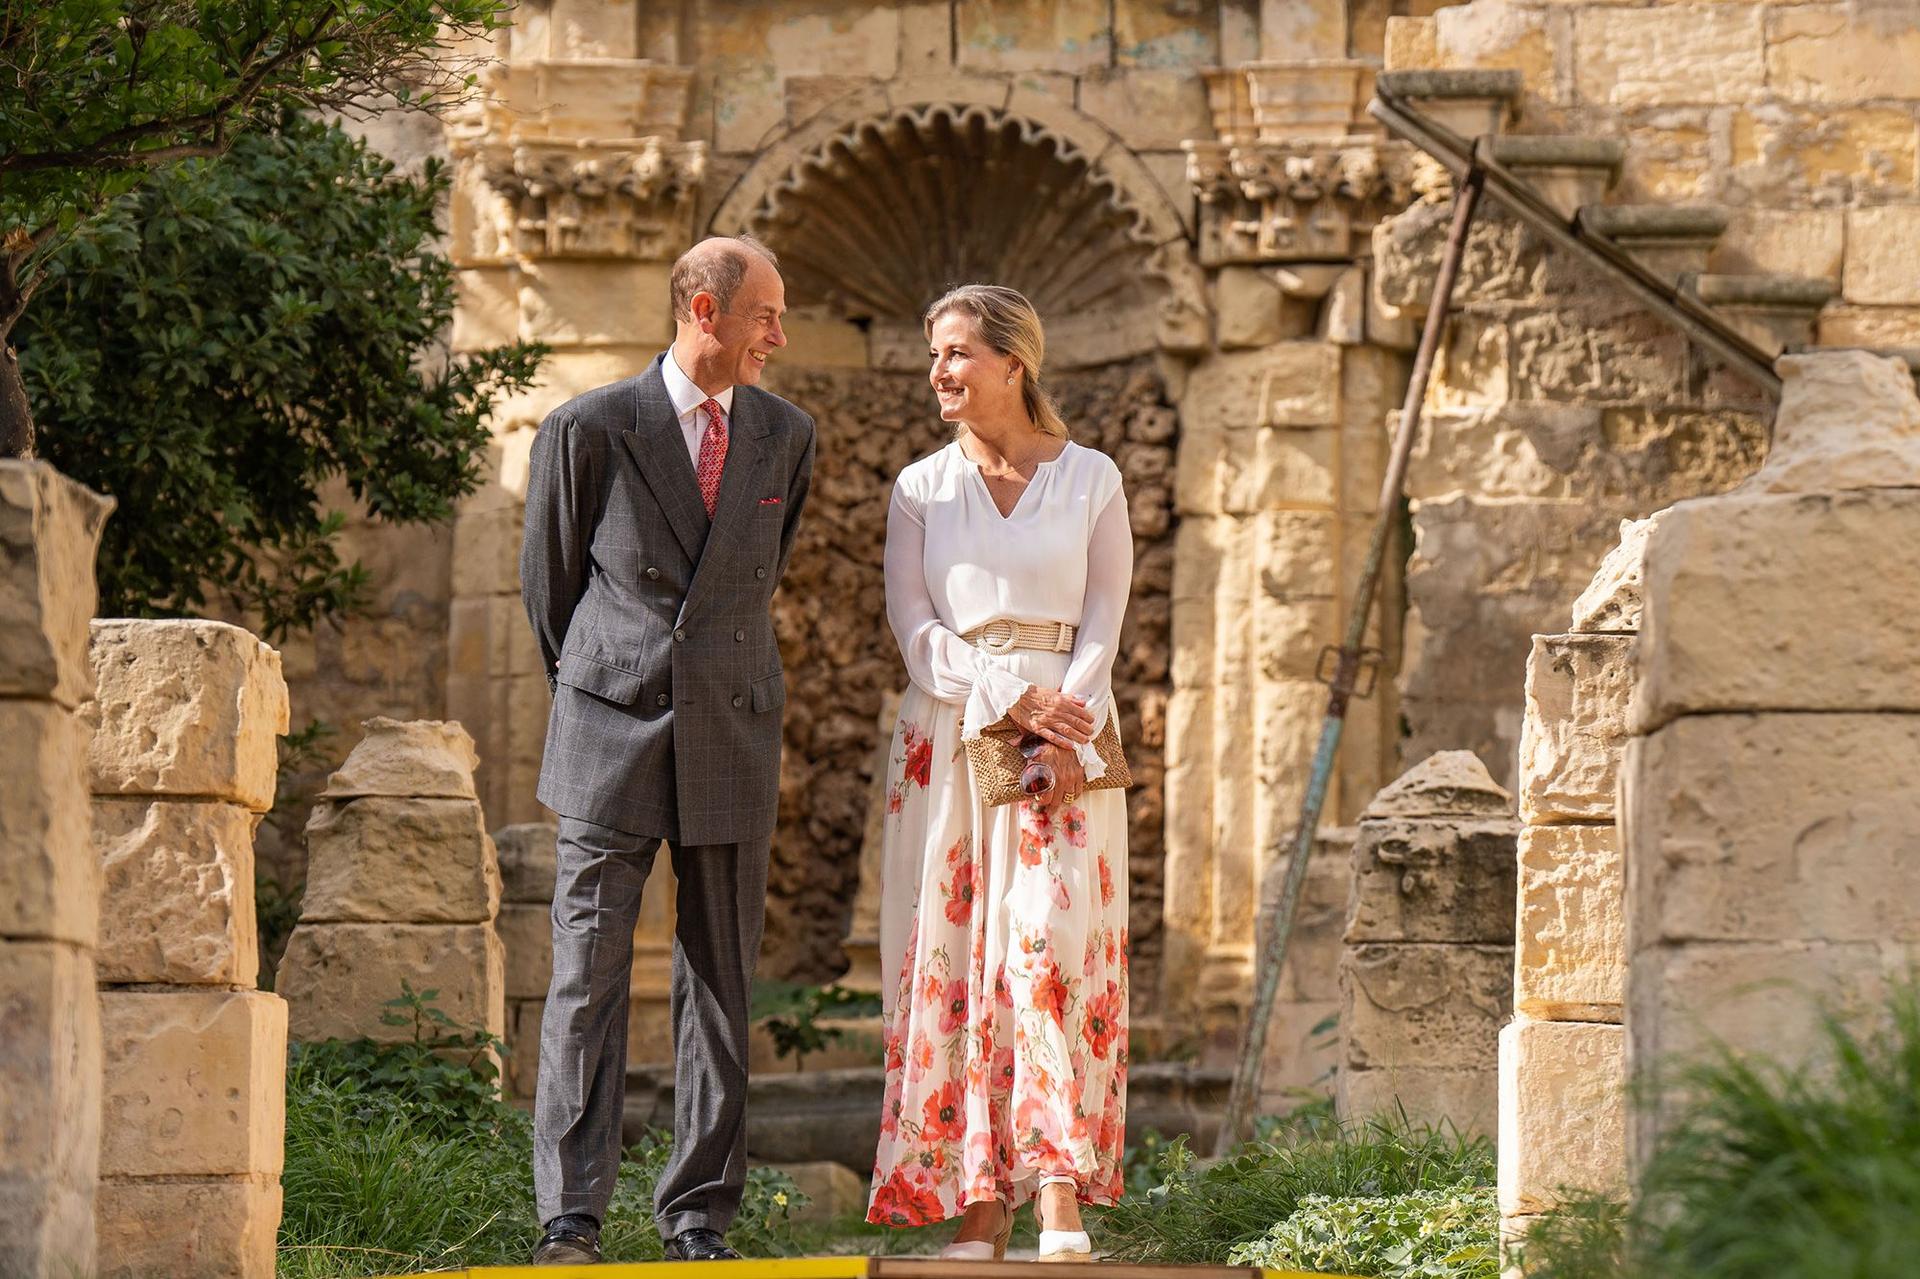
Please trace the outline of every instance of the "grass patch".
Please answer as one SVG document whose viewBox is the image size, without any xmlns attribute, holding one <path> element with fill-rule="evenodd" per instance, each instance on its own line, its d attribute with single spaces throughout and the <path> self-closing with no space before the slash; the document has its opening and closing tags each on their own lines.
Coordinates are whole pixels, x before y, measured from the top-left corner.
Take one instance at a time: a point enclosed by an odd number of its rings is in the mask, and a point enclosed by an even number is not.
<svg viewBox="0 0 1920 1279">
<path fill-rule="evenodd" d="M 1352 1214 L 1334 1201 L 1383 1200 L 1424 1193 L 1442 1196 L 1433 1207 L 1493 1185 L 1494 1151 L 1485 1138 L 1468 1138 L 1448 1127 L 1414 1126 L 1402 1116 L 1342 1124 L 1319 1111 L 1264 1125 L 1262 1133 L 1221 1160 L 1199 1161 L 1181 1138 L 1167 1145 L 1156 1161 L 1157 1183 L 1114 1206 L 1090 1213 L 1096 1244 L 1116 1259 L 1135 1262 L 1228 1264 L 1236 1249 L 1255 1246 L 1303 1211 L 1330 1222 Z M 1476 1271 L 1397 1269 L 1383 1260 L 1381 1269 L 1339 1268 L 1361 1275 L 1476 1275 Z M 1497 1218 L 1482 1213 L 1483 1242 L 1493 1248 Z M 1361 1205 L 1351 1211 L 1400 1221 L 1395 1211 Z M 1449 1209 L 1446 1229 L 1455 1221 Z"/>
</svg>

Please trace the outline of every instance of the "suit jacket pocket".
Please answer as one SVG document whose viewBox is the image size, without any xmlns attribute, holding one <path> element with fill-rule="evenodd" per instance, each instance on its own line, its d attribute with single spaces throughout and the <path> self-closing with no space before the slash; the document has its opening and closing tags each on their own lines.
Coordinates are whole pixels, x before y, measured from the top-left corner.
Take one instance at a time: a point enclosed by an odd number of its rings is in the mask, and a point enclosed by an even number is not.
<svg viewBox="0 0 1920 1279">
<path fill-rule="evenodd" d="M 783 706 L 786 699 L 786 690 L 782 671 L 753 681 L 751 688 L 751 701 L 753 712 L 765 712 Z"/>
<path fill-rule="evenodd" d="M 584 691 L 619 705 L 631 705 L 642 697 L 644 678 L 638 673 L 598 662 L 579 654 L 570 654 L 562 657 L 556 672 L 558 682 Z"/>
</svg>

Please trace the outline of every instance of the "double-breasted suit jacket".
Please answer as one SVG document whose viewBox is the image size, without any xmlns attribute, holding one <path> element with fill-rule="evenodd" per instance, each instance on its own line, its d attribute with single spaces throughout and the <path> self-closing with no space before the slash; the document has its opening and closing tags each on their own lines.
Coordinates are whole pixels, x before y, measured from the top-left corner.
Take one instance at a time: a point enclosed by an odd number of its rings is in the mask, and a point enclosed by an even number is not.
<svg viewBox="0 0 1920 1279">
<path fill-rule="evenodd" d="M 554 695 L 537 797 L 555 812 L 632 834 L 700 846 L 765 840 L 775 824 L 785 685 L 769 605 L 787 562 L 810 483 L 815 435 L 812 419 L 794 405 L 756 387 L 736 386 L 715 515 L 709 520 L 661 369 L 662 355 L 640 376 L 583 394 L 554 410 L 543 422 L 533 447 L 521 565 L 524 598 Z"/>
</svg>

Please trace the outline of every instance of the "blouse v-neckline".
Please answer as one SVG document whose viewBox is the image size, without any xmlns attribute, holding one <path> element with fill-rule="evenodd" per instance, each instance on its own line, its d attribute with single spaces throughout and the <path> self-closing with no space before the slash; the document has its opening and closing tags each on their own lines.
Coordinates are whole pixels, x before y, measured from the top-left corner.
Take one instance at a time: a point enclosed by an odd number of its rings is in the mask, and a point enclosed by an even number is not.
<svg viewBox="0 0 1920 1279">
<path fill-rule="evenodd" d="M 1037 463 L 1034 475 L 1021 490 L 1011 508 L 1003 512 L 1000 507 L 979 463 L 967 455 L 962 445 L 957 440 L 952 444 L 963 464 L 975 477 L 991 508 L 1002 523 L 1009 523 L 1020 511 L 1028 494 L 1039 480 L 1042 468 L 1053 466 L 1063 459 L 1073 442 L 1067 441 L 1059 454 L 1052 458 Z"/>
</svg>

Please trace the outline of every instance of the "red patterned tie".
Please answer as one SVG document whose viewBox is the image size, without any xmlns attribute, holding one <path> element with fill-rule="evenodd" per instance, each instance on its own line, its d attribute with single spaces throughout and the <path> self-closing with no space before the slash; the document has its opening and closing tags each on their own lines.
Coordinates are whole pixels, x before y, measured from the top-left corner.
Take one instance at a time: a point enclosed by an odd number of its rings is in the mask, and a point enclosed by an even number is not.
<svg viewBox="0 0 1920 1279">
<path fill-rule="evenodd" d="M 699 406 L 707 415 L 710 423 L 703 435 L 698 455 L 697 480 L 705 508 L 710 519 L 714 516 L 728 442 L 727 431 L 721 407 L 716 400 L 709 398 Z"/>
</svg>

